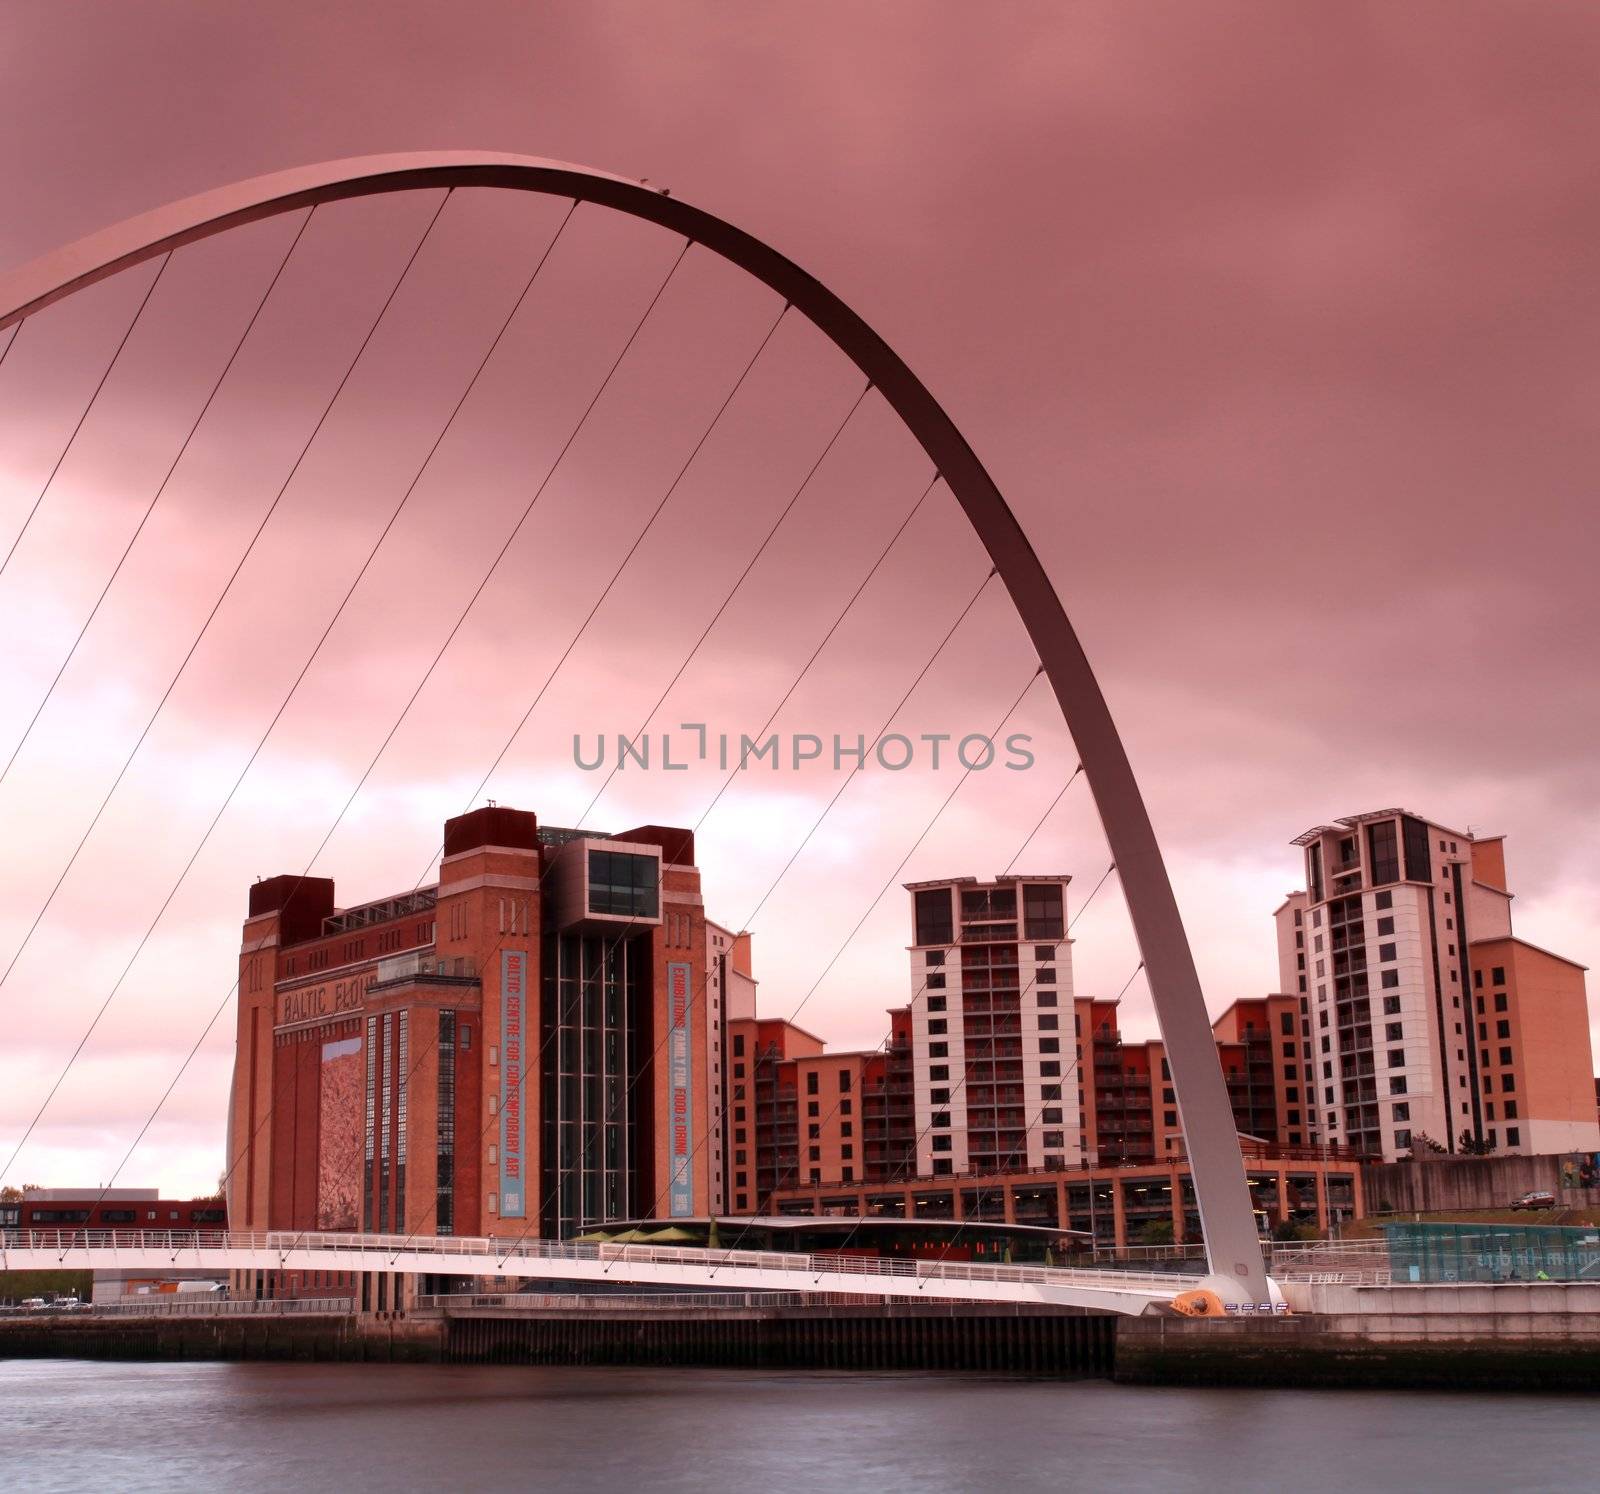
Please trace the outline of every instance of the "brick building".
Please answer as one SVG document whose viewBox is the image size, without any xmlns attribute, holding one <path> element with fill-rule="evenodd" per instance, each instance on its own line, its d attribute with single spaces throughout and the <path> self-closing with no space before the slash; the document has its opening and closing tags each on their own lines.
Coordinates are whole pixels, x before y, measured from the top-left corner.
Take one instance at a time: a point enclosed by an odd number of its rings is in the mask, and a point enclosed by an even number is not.
<svg viewBox="0 0 1600 1494">
<path fill-rule="evenodd" d="M 533 813 L 493 805 L 448 821 L 437 885 L 339 908 L 331 879 L 278 876 L 252 886 L 240 958 L 236 1058 L 229 1114 L 228 1215 L 235 1230 L 362 1230 L 380 1233 L 560 1237 L 610 1217 L 705 1214 L 720 1187 L 721 1141 L 714 1136 L 726 960 L 704 917 L 691 832 L 651 825 L 614 835 L 540 827 Z"/>
</svg>

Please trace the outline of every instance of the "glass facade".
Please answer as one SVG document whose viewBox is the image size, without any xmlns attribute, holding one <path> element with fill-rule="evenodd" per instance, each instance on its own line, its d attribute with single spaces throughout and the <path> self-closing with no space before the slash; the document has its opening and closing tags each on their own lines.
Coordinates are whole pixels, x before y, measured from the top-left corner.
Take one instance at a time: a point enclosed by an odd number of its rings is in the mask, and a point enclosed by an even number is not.
<svg viewBox="0 0 1600 1494">
<path fill-rule="evenodd" d="M 1402 821 L 1406 876 L 1409 881 L 1431 881 L 1431 849 L 1429 833 L 1425 823 L 1413 817 L 1407 816 Z"/>
<path fill-rule="evenodd" d="M 1373 886 L 1380 886 L 1396 882 L 1400 877 L 1400 866 L 1398 840 L 1395 821 L 1385 820 L 1367 826 L 1369 871 L 1369 883 Z"/>
<path fill-rule="evenodd" d="M 914 896 L 916 943 L 920 945 L 943 945 L 954 943 L 954 930 L 951 891 L 947 888 L 918 890 Z"/>
<path fill-rule="evenodd" d="M 658 1200 L 643 1195 L 629 1160 L 637 1154 L 638 1107 L 648 1103 L 649 1091 L 632 1084 L 651 1048 L 649 936 L 626 938 L 567 933 L 546 936 L 542 971 L 541 1048 L 547 1066 L 540 1082 L 541 1166 L 542 1171 L 541 1232 L 548 1238 L 565 1238 L 599 1222 L 654 1212 Z"/>
<path fill-rule="evenodd" d="M 435 1220 L 437 1234 L 444 1235 L 454 1234 L 454 1185 L 456 1089 L 456 1012 L 447 1010 L 439 1012 L 437 1090 L 436 1189 Z"/>
<path fill-rule="evenodd" d="M 374 1015 L 366 1018 L 364 1106 L 363 1181 L 363 1230 L 370 1233 L 375 1231 L 374 1173 L 376 1130 L 376 1068 L 378 1060 L 378 1018 Z"/>
<path fill-rule="evenodd" d="M 1060 939 L 1064 936 L 1063 891 L 1061 885 L 1027 885 L 1024 889 L 1024 937 L 1030 940 L 1041 939 Z"/>
<path fill-rule="evenodd" d="M 636 918 L 655 918 L 659 916 L 659 863 L 654 856 L 591 849 L 588 854 L 588 909 L 589 913 Z"/>
</svg>

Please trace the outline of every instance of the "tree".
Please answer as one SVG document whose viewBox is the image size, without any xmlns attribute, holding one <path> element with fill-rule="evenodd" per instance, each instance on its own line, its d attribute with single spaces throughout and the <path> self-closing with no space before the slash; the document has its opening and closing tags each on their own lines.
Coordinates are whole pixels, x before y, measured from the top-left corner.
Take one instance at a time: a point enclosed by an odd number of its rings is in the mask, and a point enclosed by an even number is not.
<svg viewBox="0 0 1600 1494">
<path fill-rule="evenodd" d="M 1409 1157 L 1415 1160 L 1430 1154 L 1442 1154 L 1447 1150 L 1444 1145 L 1436 1141 L 1424 1131 L 1413 1131 Z"/>
<path fill-rule="evenodd" d="M 1156 1246 L 1173 1244 L 1175 1236 L 1171 1219 L 1155 1219 L 1146 1222 L 1140 1229 L 1137 1236 L 1138 1244 Z"/>
<path fill-rule="evenodd" d="M 33 1184 L 24 1184 L 19 1187 L 8 1185 L 0 1189 L 0 1202 L 20 1202 L 28 1192 L 36 1191 L 38 1186 Z"/>
<path fill-rule="evenodd" d="M 1488 1156 L 1496 1151 L 1496 1143 L 1491 1140 L 1480 1140 L 1467 1130 L 1463 1130 L 1458 1140 L 1458 1147 L 1462 1154 L 1470 1156 Z"/>
</svg>

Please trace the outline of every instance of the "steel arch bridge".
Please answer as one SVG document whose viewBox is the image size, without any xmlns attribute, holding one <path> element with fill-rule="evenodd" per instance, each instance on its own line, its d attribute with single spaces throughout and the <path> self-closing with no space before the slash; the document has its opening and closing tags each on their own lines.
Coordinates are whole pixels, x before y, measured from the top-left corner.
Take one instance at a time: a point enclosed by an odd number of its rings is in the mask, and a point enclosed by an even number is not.
<svg viewBox="0 0 1600 1494">
<path fill-rule="evenodd" d="M 1106 701 L 1048 575 L 991 477 L 942 407 L 888 344 L 835 294 L 771 246 L 729 223 L 652 185 L 568 163 L 501 153 L 449 151 L 352 158 L 287 170 L 208 191 L 108 227 L 0 277 L 0 331 L 91 284 L 168 251 L 257 220 L 324 203 L 376 194 L 467 187 L 525 191 L 593 203 L 672 231 L 712 251 L 771 288 L 829 338 L 880 392 L 922 447 L 961 506 L 1013 600 L 1065 717 L 1099 812 L 1125 894 L 1168 1057 L 1215 1289 L 1232 1301 L 1266 1302 L 1269 1289 L 1233 1117 L 1191 951 L 1152 824 Z"/>
</svg>

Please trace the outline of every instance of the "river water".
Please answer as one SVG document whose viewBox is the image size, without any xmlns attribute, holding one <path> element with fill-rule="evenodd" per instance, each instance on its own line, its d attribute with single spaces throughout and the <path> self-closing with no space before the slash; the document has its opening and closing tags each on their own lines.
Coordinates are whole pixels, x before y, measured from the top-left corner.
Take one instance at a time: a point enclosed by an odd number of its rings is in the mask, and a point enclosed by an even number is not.
<svg viewBox="0 0 1600 1494">
<path fill-rule="evenodd" d="M 185 1489 L 272 1491 L 541 1490 L 716 1494 L 749 1491 L 1097 1490 L 1534 1489 L 1593 1489 L 1600 1480 L 1600 1402 L 1593 1398 L 1392 1393 L 1160 1389 L 933 1374 L 759 1373 L 699 1370 L 0 1361 L 0 1487 L 27 1491 Z"/>
</svg>

